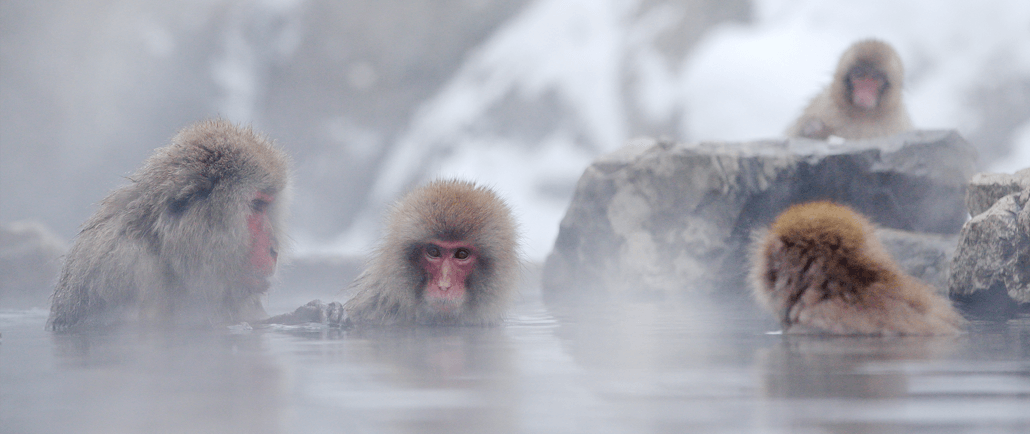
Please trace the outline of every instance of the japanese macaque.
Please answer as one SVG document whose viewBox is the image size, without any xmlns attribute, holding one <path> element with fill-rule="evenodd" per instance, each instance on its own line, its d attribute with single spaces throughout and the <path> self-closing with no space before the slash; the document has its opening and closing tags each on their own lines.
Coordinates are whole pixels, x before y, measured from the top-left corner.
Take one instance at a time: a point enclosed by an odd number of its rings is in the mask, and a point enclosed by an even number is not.
<svg viewBox="0 0 1030 434">
<path fill-rule="evenodd" d="M 266 137 L 223 120 L 207 120 L 181 130 L 166 147 L 158 148 L 130 178 L 131 183 L 113 190 L 102 202 L 97 212 L 85 222 L 65 260 L 54 294 L 47 328 L 52 330 L 113 325 L 124 322 L 201 325 L 256 320 L 266 316 L 261 299 L 276 268 L 283 239 L 283 217 L 290 185 L 289 158 Z"/>
<path fill-rule="evenodd" d="M 364 271 L 353 284 L 357 294 L 343 306 L 349 321 L 358 324 L 435 324 L 488 325 L 498 323 L 511 305 L 520 274 L 521 264 L 519 256 L 517 227 L 508 206 L 491 190 L 466 181 L 452 180 L 438 180 L 412 191 L 399 201 L 390 212 L 386 224 L 386 237 Z"/>
<path fill-rule="evenodd" d="M 936 335 L 957 333 L 965 321 L 947 299 L 932 288 L 903 273 L 875 237 L 873 226 L 866 218 L 847 207 L 827 202 L 814 202 L 793 206 L 780 214 L 756 247 L 751 274 L 755 299 L 779 317 L 785 332 L 794 333 L 858 334 L 871 335 Z"/>
<path fill-rule="evenodd" d="M 831 136 L 837 136 L 846 139 L 860 139 L 886 136 L 912 129 L 912 124 L 902 99 L 903 67 L 901 59 L 890 45 L 877 40 L 863 40 L 852 45 L 841 57 L 831 84 L 813 99 L 798 120 L 785 133 L 790 137 L 804 137 L 824 140 Z"/>
</svg>

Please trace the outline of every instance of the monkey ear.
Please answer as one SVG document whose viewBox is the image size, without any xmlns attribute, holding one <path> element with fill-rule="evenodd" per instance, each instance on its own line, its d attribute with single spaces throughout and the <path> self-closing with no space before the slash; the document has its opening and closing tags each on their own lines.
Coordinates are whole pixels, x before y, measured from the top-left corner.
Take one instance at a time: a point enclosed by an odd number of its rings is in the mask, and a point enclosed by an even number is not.
<svg viewBox="0 0 1030 434">
<path fill-rule="evenodd" d="M 222 178 L 220 172 L 225 169 L 221 166 L 225 163 L 224 152 L 198 144 L 201 151 L 193 161 L 185 163 L 179 170 L 178 179 L 173 185 L 181 186 L 168 203 L 169 210 L 176 215 L 185 211 L 194 200 L 202 200 L 208 197 L 215 186 Z"/>
<path fill-rule="evenodd" d="M 181 183 L 182 187 L 179 191 L 170 198 L 167 204 L 169 211 L 174 214 L 179 214 L 185 211 L 194 200 L 203 200 L 209 196 L 217 180 L 209 176 L 199 174 L 195 176 L 191 176 L 189 180 Z"/>
</svg>

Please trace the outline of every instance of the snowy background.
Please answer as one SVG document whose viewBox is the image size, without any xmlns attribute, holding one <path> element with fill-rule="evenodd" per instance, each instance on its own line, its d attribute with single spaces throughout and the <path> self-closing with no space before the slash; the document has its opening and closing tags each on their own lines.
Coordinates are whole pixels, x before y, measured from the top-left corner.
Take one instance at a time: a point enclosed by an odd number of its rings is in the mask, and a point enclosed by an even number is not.
<svg viewBox="0 0 1030 434">
<path fill-rule="evenodd" d="M 216 115 L 251 124 L 276 139 L 295 159 L 297 171 L 292 226 L 298 254 L 363 254 L 377 239 L 384 208 L 414 184 L 439 176 L 460 176 L 492 186 L 512 204 L 524 229 L 524 249 L 530 259 L 541 262 L 550 251 L 579 174 L 595 157 L 615 149 L 634 136 L 659 135 L 682 141 L 776 138 L 830 77 L 841 52 L 855 40 L 874 36 L 893 44 L 905 62 L 907 105 L 917 128 L 957 128 L 980 152 L 982 169 L 1007 172 L 1030 166 L 1030 1 L 990 0 L 977 2 L 899 1 L 534 0 L 530 1 L 457 0 L 309 1 L 298 0 L 204 1 L 144 5 L 120 0 L 91 2 L 6 0 L 0 4 L 0 221 L 39 219 L 69 239 L 107 191 L 122 183 L 149 153 L 190 122 Z"/>
</svg>

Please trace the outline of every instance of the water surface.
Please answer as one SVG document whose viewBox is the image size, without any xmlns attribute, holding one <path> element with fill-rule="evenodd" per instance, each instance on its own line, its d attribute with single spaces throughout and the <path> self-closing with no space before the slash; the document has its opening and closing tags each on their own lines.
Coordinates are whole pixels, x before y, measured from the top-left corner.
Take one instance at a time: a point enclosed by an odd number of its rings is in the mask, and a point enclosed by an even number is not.
<svg viewBox="0 0 1030 434">
<path fill-rule="evenodd" d="M 566 432 L 577 433 L 782 432 L 1030 432 L 1030 319 L 973 323 L 968 334 L 954 338 L 838 338 L 781 336 L 774 322 L 745 299 L 712 299 L 545 303 L 537 292 L 527 292 L 506 324 L 493 328 L 438 327 L 340 330 L 321 326 L 162 331 L 125 330 L 102 333 L 56 334 L 44 331 L 44 311 L 7 311 L 0 315 L 0 433 L 117 433 L 121 432 L 260 433 L 452 433 L 475 432 L 506 433 Z"/>
</svg>

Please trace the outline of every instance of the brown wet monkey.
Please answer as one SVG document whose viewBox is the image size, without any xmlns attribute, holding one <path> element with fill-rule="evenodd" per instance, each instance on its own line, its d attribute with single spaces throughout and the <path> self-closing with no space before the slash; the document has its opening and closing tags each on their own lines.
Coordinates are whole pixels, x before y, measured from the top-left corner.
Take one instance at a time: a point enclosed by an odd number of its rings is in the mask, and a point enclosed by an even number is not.
<svg viewBox="0 0 1030 434">
<path fill-rule="evenodd" d="M 957 333 L 965 321 L 946 298 L 927 285 L 903 273 L 875 236 L 873 226 L 866 218 L 847 207 L 829 202 L 813 202 L 794 206 L 780 214 L 756 247 L 751 276 L 755 299 L 779 317 L 786 333 L 862 334 L 867 335 L 936 335 Z"/>
<path fill-rule="evenodd" d="M 199 324 L 222 324 L 266 318 L 261 299 L 277 266 L 283 235 L 283 217 L 290 185 L 289 158 L 266 137 L 224 120 L 207 120 L 181 130 L 166 147 L 158 148 L 130 178 L 131 183 L 114 190 L 103 200 L 97 212 L 86 221 L 67 255 L 54 293 L 47 329 L 54 330 L 111 325 L 124 322 Z"/>
<path fill-rule="evenodd" d="M 825 140 L 831 135 L 847 139 L 861 139 L 887 136 L 912 129 L 912 124 L 902 98 L 902 88 L 904 72 L 901 59 L 891 46 L 881 41 L 869 39 L 855 43 L 842 55 L 831 84 L 811 101 L 798 120 L 786 132 L 787 137 L 803 137 Z"/>
<path fill-rule="evenodd" d="M 520 276 L 521 264 L 518 248 L 519 234 L 510 209 L 493 191 L 466 181 L 454 180 L 438 180 L 416 189 L 396 203 L 387 217 L 385 238 L 363 272 L 351 286 L 357 293 L 344 305 L 333 303 L 326 305 L 314 301 L 292 313 L 273 318 L 268 322 L 289 323 L 316 321 L 344 324 L 390 325 L 397 324 L 489 325 L 499 323 L 511 305 Z"/>
</svg>

